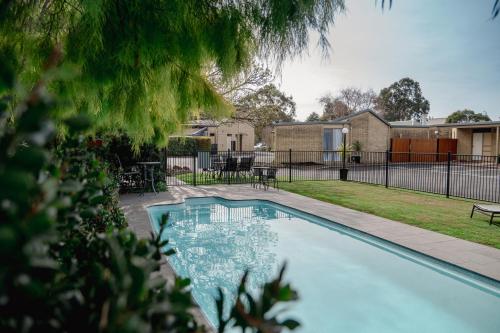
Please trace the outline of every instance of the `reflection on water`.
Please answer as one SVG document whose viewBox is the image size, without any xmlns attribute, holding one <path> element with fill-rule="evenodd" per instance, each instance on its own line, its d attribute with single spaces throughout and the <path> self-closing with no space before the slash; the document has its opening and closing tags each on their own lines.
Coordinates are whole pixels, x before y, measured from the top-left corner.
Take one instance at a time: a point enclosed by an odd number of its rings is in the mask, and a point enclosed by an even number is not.
<svg viewBox="0 0 500 333">
<path fill-rule="evenodd" d="M 168 259 L 179 276 L 191 278 L 193 286 L 193 293 L 197 301 L 207 314 L 210 320 L 215 323 L 216 315 L 214 301 L 217 287 L 222 287 L 227 294 L 234 292 L 245 270 L 251 268 L 248 284 L 250 290 L 255 290 L 274 275 L 278 264 L 277 260 L 272 248 L 276 246 L 278 239 L 278 234 L 270 229 L 273 220 L 290 218 L 290 214 L 278 210 L 268 205 L 254 205 L 251 201 L 239 202 L 228 202 L 203 199 L 194 199 L 178 205 L 166 206 L 151 211 L 152 218 L 158 220 L 167 210 L 170 214 L 169 224 L 163 237 L 170 240 L 169 246 L 175 248 L 177 253 Z"/>
<path fill-rule="evenodd" d="M 302 322 L 301 332 L 313 333 L 348 332 L 454 332 L 500 332 L 500 320 L 498 314 L 500 307 L 499 289 L 493 284 L 493 293 L 475 283 L 469 272 L 461 272 L 411 254 L 400 248 L 328 223 L 320 219 L 283 206 L 259 200 L 238 202 L 214 198 L 190 199 L 184 204 L 153 207 L 148 209 L 154 226 L 162 214 L 170 212 L 170 223 L 164 236 L 178 252 L 168 259 L 178 275 L 192 278 L 194 296 L 211 321 L 216 324 L 214 297 L 219 286 L 230 292 L 234 291 L 244 270 L 251 267 L 249 286 L 252 291 L 272 277 L 282 260 L 289 260 L 286 277 L 300 293 L 300 300 L 286 313 Z"/>
</svg>

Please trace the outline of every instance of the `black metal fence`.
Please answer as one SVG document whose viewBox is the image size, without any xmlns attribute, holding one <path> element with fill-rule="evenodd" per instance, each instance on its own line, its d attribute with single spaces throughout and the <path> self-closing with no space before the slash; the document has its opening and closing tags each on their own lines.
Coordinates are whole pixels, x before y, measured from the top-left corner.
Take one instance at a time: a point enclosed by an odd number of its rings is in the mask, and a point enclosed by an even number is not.
<svg viewBox="0 0 500 333">
<path fill-rule="evenodd" d="M 166 151 L 163 161 L 167 185 L 173 186 L 186 184 L 191 185 L 227 184 L 248 183 L 254 181 L 253 168 L 260 166 L 277 168 L 277 177 L 280 182 L 290 182 L 304 180 L 340 180 L 340 169 L 348 168 L 347 180 L 439 194 L 495 202 L 500 202 L 500 169 L 499 158 L 495 156 L 413 153 L 379 152 L 359 152 L 349 151 L 344 154 L 342 151 L 290 151 L 273 151 L 223 152 L 213 153 L 204 151 L 172 154 Z"/>
</svg>

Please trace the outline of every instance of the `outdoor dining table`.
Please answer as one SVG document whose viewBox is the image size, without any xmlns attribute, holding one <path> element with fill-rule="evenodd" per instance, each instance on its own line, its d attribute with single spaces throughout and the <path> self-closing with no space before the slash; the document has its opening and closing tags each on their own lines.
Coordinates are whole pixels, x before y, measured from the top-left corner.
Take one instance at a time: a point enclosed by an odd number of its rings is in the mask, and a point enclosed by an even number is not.
<svg viewBox="0 0 500 333">
<path fill-rule="evenodd" d="M 257 170 L 258 170 L 258 183 L 264 185 L 264 175 L 267 175 L 268 170 L 272 169 L 276 169 L 276 167 L 274 166 L 266 166 L 262 165 L 260 166 L 253 166 L 252 169 Z"/>
<path fill-rule="evenodd" d="M 137 162 L 137 164 L 143 168 L 143 187 L 142 194 L 144 194 L 146 187 L 147 182 L 150 181 L 154 193 L 157 194 L 157 192 L 155 188 L 154 170 L 155 166 L 159 166 L 161 162 L 157 161 L 150 161 L 148 162 Z M 148 177 L 148 171 L 150 175 L 149 179 Z"/>
</svg>

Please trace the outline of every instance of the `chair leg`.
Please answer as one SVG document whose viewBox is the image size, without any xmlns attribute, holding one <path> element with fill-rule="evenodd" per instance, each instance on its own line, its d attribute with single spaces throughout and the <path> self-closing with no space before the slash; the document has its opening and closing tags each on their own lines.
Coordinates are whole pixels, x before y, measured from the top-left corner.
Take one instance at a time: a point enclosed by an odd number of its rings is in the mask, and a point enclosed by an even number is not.
<svg viewBox="0 0 500 333">
<path fill-rule="evenodd" d="M 489 225 L 491 225 L 495 214 L 493 213 L 492 213 L 490 218 Z"/>
<path fill-rule="evenodd" d="M 471 213 L 470 218 L 472 218 L 475 210 L 475 206 L 473 206 Z"/>
</svg>

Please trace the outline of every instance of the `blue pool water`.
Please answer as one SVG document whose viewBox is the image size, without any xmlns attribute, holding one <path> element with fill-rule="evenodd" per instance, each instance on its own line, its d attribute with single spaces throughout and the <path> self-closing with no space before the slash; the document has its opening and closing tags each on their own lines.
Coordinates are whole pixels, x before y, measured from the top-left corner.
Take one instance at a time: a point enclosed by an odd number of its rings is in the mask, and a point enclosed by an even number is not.
<svg viewBox="0 0 500 333">
<path fill-rule="evenodd" d="M 274 276 L 281 263 L 286 260 L 288 264 L 286 277 L 299 292 L 300 300 L 292 305 L 287 313 L 302 323 L 301 332 L 319 333 L 329 332 L 500 332 L 500 284 L 444 264 L 432 259 L 303 212 L 265 201 L 232 201 L 212 197 L 187 199 L 183 204 L 153 206 L 148 208 L 153 227 L 158 231 L 158 221 L 162 214 L 170 212 L 170 222 L 164 236 L 178 252 L 168 259 L 178 275 L 191 278 L 194 297 L 212 323 L 217 324 L 214 303 L 216 287 L 221 286 L 228 293 L 233 292 L 246 268 L 251 270 L 250 286 L 253 290 Z"/>
</svg>

